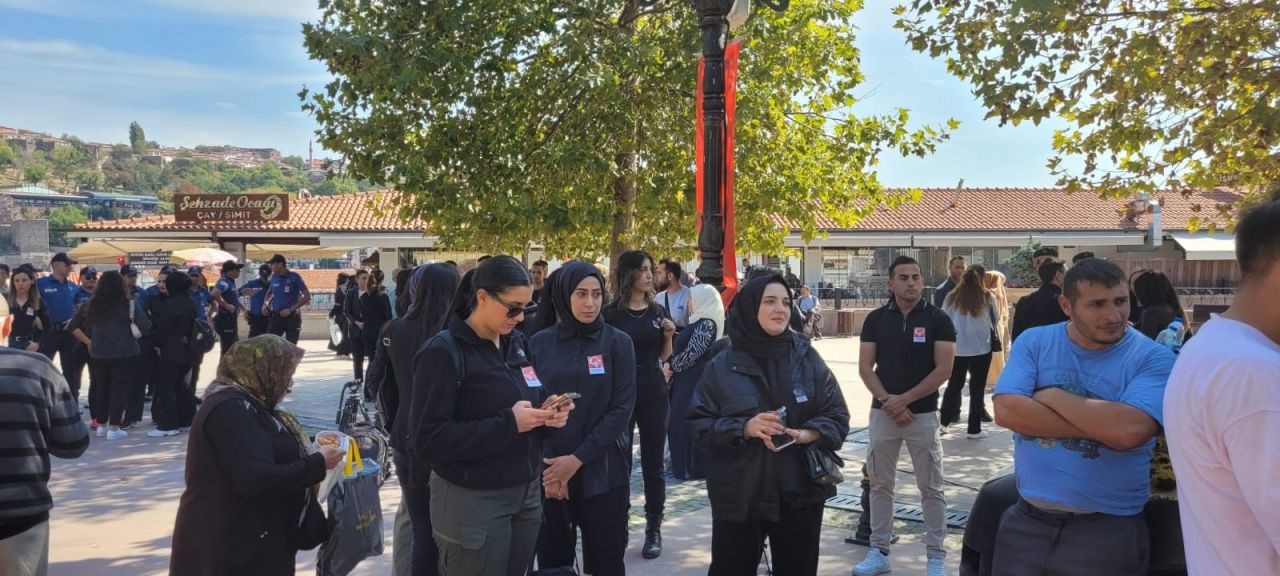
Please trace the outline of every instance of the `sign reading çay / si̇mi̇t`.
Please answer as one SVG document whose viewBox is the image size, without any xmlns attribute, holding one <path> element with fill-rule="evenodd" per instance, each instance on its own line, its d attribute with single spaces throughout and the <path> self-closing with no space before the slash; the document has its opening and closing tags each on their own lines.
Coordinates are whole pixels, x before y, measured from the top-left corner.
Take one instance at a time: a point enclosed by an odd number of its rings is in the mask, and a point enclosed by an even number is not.
<svg viewBox="0 0 1280 576">
<path fill-rule="evenodd" d="M 289 216 L 289 196 L 285 194 L 176 194 L 174 198 L 174 208 L 175 220 L 179 222 L 263 222 L 281 220 L 287 220 Z"/>
</svg>

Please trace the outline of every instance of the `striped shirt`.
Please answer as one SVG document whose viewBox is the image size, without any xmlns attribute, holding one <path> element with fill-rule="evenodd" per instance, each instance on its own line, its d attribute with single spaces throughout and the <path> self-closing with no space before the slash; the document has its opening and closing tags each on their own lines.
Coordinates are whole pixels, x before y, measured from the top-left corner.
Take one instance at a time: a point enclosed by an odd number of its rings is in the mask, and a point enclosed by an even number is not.
<svg viewBox="0 0 1280 576">
<path fill-rule="evenodd" d="M 76 403 L 64 378 L 43 355 L 0 347 L 0 540 L 19 533 L 47 519 L 53 504 L 48 485 L 50 474 L 50 455 L 62 458 L 76 458 L 83 454 L 89 443 L 89 431 L 79 415 Z"/>
</svg>

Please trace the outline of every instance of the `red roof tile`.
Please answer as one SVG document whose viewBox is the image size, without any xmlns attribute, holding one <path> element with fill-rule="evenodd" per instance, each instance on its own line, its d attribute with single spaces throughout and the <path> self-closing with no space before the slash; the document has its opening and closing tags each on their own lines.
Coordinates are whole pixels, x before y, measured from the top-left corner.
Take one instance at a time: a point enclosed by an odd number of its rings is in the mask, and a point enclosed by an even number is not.
<svg viewBox="0 0 1280 576">
<path fill-rule="evenodd" d="M 150 231 L 257 231 L 358 232 L 423 232 L 426 226 L 419 221 L 403 224 L 393 210 L 378 216 L 370 206 L 385 206 L 387 195 L 398 193 L 392 190 L 380 190 L 334 196 L 299 199 L 295 198 L 290 201 L 290 218 L 286 221 L 262 222 L 224 222 L 210 223 L 176 222 L 173 215 L 157 215 L 115 220 L 101 220 L 79 224 L 75 229 L 86 231 L 120 231 L 127 230 Z"/>
<path fill-rule="evenodd" d="M 1018 230 L 1053 231 L 1116 231 L 1147 229 L 1151 215 L 1144 214 L 1128 220 L 1125 214 L 1126 201 L 1100 198 L 1087 190 L 1069 195 L 1061 188 L 964 188 L 957 197 L 955 189 L 923 189 L 920 202 L 903 204 L 894 209 L 881 209 L 855 225 L 851 231 L 995 231 Z M 77 231 L 204 231 L 212 229 L 234 231 L 379 232 L 423 232 L 427 226 L 419 220 L 403 224 L 393 211 L 378 215 L 370 206 L 385 206 L 385 195 L 398 193 L 392 189 L 335 196 L 292 200 L 289 221 L 258 223 L 179 223 L 170 215 L 89 222 L 78 225 Z M 1160 191 L 1152 196 L 1161 200 L 1165 230 L 1186 228 L 1189 220 L 1198 213 L 1192 207 L 1201 205 L 1200 216 L 1212 217 L 1218 204 L 1234 204 L 1241 195 L 1224 189 L 1184 196 L 1174 191 Z M 818 229 L 829 231 L 841 230 L 829 217 L 818 214 Z M 783 218 L 771 217 L 772 224 L 794 229 L 798 228 Z"/>
</svg>

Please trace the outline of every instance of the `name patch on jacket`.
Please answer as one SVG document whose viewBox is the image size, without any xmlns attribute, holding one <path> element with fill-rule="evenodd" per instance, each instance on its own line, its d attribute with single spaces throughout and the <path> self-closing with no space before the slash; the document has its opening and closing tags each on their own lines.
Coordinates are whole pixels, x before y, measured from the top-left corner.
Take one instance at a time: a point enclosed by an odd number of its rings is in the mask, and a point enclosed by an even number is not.
<svg viewBox="0 0 1280 576">
<path fill-rule="evenodd" d="M 602 375 L 606 373 L 605 367 L 602 355 L 592 355 L 587 358 L 587 363 L 589 374 L 596 375 Z"/>
<path fill-rule="evenodd" d="M 927 340 L 927 331 L 926 327 L 915 327 L 913 337 L 913 343 L 925 343 Z"/>
</svg>

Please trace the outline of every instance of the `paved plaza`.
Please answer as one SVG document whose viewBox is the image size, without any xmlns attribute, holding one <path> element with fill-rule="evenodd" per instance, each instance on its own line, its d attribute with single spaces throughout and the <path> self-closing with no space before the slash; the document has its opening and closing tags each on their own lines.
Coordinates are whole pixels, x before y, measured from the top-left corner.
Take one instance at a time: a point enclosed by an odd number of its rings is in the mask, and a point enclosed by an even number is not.
<svg viewBox="0 0 1280 576">
<path fill-rule="evenodd" d="M 111 442 L 95 437 L 83 458 L 71 461 L 54 460 L 51 486 L 56 506 L 51 515 L 51 576 L 150 576 L 167 574 L 171 534 L 182 489 L 187 435 L 161 439 L 145 438 L 149 421 L 132 430 L 128 439 Z M 815 343 L 841 383 L 852 416 L 850 436 L 842 452 L 846 459 L 846 481 L 828 508 L 821 543 L 820 575 L 846 575 L 867 549 L 844 542 L 856 523 L 857 482 L 864 456 L 870 397 L 857 376 L 857 338 L 829 338 Z M 650 562 L 639 557 L 643 534 L 642 492 L 638 470 L 633 476 L 632 540 L 627 552 L 628 573 L 640 576 L 692 576 L 705 574 L 710 561 L 711 512 L 702 482 L 669 481 L 664 556 Z M 956 574 L 962 523 L 983 480 L 1013 464 L 1009 433 L 990 424 L 991 437 L 981 440 L 966 440 L 959 426 L 944 441 L 947 498 L 952 527 L 947 541 L 950 572 Z M 285 408 L 295 413 L 306 427 L 318 429 L 332 424 L 341 386 L 351 375 L 351 360 L 334 356 L 321 341 L 303 341 L 308 353 L 296 374 L 294 392 L 286 400 Z M 925 556 L 921 523 L 905 519 L 895 523 L 902 540 L 894 549 L 895 575 L 904 576 L 924 574 Z M 401 496 L 394 477 L 382 489 L 386 554 L 366 560 L 353 574 L 387 576 L 391 574 L 392 520 Z M 907 518 L 917 511 L 918 497 L 905 450 L 899 464 L 898 505 L 901 517 Z M 314 574 L 314 552 L 298 554 L 298 574 Z M 216 354 L 211 354 L 204 363 L 200 384 L 208 384 L 216 369 Z"/>
</svg>

